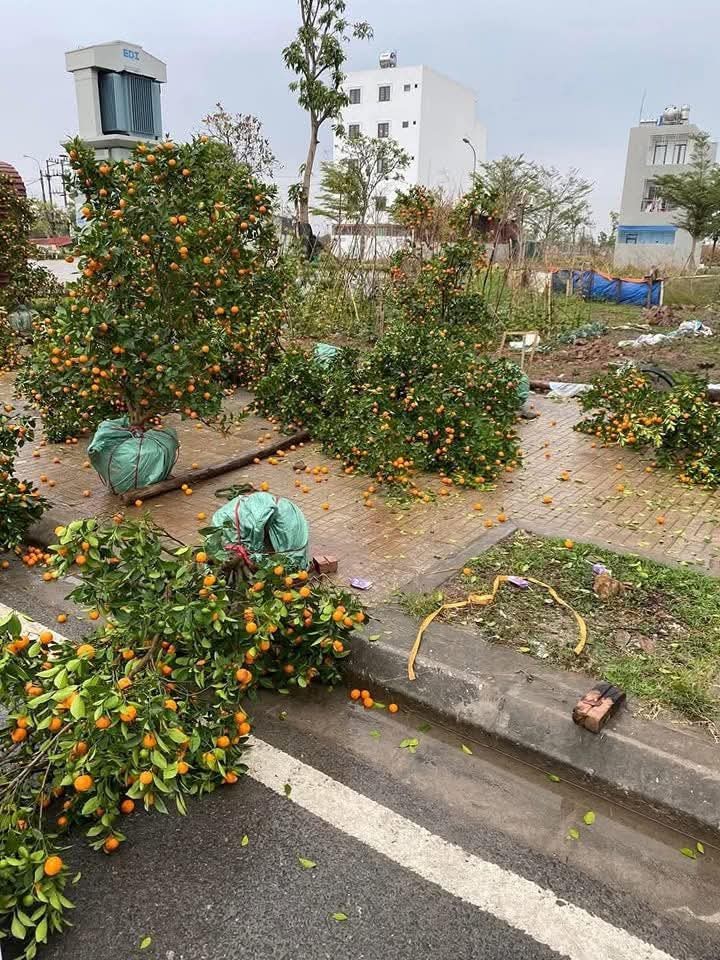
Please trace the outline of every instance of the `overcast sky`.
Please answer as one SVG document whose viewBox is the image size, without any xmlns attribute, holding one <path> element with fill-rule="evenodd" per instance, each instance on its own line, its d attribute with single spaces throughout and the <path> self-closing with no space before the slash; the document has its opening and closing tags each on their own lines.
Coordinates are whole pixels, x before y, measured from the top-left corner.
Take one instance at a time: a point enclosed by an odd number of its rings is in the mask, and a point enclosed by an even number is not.
<svg viewBox="0 0 720 960">
<path fill-rule="evenodd" d="M 350 46 L 348 70 L 375 66 L 381 49 L 397 48 L 400 64 L 425 63 L 476 90 L 479 116 L 488 128 L 488 158 L 517 153 L 562 169 L 576 167 L 596 185 L 593 199 L 597 228 L 605 228 L 609 210 L 619 207 L 628 128 L 636 122 L 644 90 L 646 116 L 656 116 L 668 103 L 692 105 L 691 119 L 717 137 L 720 127 L 717 69 L 720 4 L 714 0 L 492 0 L 349 0 L 350 16 L 373 24 L 375 39 Z M 262 119 L 274 150 L 284 165 L 277 180 L 282 187 L 293 181 L 307 146 L 306 119 L 290 92 L 280 52 L 296 30 L 296 0 L 122 0 L 115 4 L 71 0 L 0 0 L 0 158 L 16 165 L 28 182 L 37 180 L 37 167 L 22 154 L 43 158 L 57 153 L 59 140 L 77 129 L 73 83 L 63 64 L 66 49 L 121 38 L 138 44 L 167 63 L 168 81 L 163 94 L 163 125 L 178 140 L 197 129 L 200 117 L 219 99 L 231 111 L 253 112 Z"/>
</svg>

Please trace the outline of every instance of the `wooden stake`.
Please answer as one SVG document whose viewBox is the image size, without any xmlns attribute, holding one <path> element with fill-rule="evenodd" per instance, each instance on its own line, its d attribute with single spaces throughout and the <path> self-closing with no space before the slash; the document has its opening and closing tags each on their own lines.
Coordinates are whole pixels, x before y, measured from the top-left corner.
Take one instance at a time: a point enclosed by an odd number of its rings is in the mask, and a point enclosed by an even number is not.
<svg viewBox="0 0 720 960">
<path fill-rule="evenodd" d="M 126 506 L 139 499 L 144 501 L 181 488 L 184 483 L 193 486 L 204 481 L 252 464 L 255 459 L 264 460 L 277 452 L 310 440 L 310 432 L 305 430 L 280 440 L 272 446 L 256 449 L 223 462 L 161 481 L 150 486 L 129 491 L 120 496 L 120 502 Z"/>
</svg>

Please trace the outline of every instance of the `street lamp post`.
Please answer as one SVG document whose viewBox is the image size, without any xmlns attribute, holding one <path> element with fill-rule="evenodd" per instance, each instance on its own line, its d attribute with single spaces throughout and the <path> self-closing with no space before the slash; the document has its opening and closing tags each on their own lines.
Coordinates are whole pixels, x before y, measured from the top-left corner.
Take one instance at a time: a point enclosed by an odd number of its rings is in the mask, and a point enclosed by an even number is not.
<svg viewBox="0 0 720 960">
<path fill-rule="evenodd" d="M 471 148 L 473 155 L 473 180 L 476 176 L 477 168 L 477 155 L 476 150 L 472 142 L 466 136 L 461 141 Z"/>
</svg>

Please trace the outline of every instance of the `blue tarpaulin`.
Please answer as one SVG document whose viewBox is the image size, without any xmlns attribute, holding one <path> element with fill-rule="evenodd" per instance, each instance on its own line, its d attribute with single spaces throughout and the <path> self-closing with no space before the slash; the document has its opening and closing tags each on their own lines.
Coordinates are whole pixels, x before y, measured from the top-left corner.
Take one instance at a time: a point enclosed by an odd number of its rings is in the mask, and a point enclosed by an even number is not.
<svg viewBox="0 0 720 960">
<path fill-rule="evenodd" d="M 553 272 L 553 291 L 562 292 L 566 290 L 568 279 L 572 284 L 572 292 L 588 300 L 607 301 L 638 306 L 657 305 L 661 303 L 662 280 L 653 280 L 650 292 L 650 281 L 643 278 L 629 278 L 611 277 L 593 270 L 558 270 Z M 650 299 L 648 304 L 648 293 L 650 293 Z"/>
</svg>

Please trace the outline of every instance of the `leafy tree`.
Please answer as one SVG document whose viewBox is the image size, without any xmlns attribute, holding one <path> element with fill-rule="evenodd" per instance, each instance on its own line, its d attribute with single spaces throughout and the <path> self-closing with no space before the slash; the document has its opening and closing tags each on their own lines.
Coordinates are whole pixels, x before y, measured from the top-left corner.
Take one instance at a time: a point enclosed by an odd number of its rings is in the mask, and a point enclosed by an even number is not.
<svg viewBox="0 0 720 960">
<path fill-rule="evenodd" d="M 247 167 L 256 176 L 262 178 L 270 177 L 278 163 L 268 140 L 263 133 L 262 122 L 252 114 L 232 114 L 225 110 L 221 102 L 216 102 L 216 111 L 202 118 L 205 130 L 210 136 L 227 146 L 237 161 Z"/>
<path fill-rule="evenodd" d="M 407 229 L 410 233 L 412 246 L 424 249 L 434 249 L 439 242 L 448 241 L 452 219 L 453 205 L 442 193 L 439 189 L 432 189 L 422 185 L 413 185 L 405 191 L 397 191 L 391 210 L 391 216 L 394 221 Z"/>
<path fill-rule="evenodd" d="M 0 306 L 11 311 L 37 297 L 57 295 L 58 284 L 47 271 L 28 262 L 36 255 L 29 238 L 33 219 L 32 202 L 19 194 L 11 180 L 0 173 Z"/>
<path fill-rule="evenodd" d="M 526 214 L 527 222 L 536 239 L 546 248 L 549 244 L 568 239 L 574 244 L 578 228 L 590 224 L 590 207 L 589 198 L 592 191 L 592 184 L 581 177 L 577 170 L 572 169 L 566 174 L 561 174 L 554 168 L 537 167 L 537 186 Z"/>
<path fill-rule="evenodd" d="M 31 236 L 38 237 L 69 236 L 73 225 L 68 211 L 38 199 L 30 199 L 30 205 L 33 217 L 31 228 Z"/>
<path fill-rule="evenodd" d="M 21 542 L 28 528 L 41 517 L 48 505 L 30 480 L 22 481 L 17 478 L 15 470 L 15 460 L 21 448 L 33 439 L 34 421 L 26 417 L 17 416 L 11 405 L 5 404 L 0 410 L 0 550 L 15 547 Z"/>
<path fill-rule="evenodd" d="M 373 31 L 367 22 L 350 23 L 346 16 L 347 0 L 299 0 L 300 24 L 296 38 L 282 51 L 285 64 L 298 78 L 290 83 L 290 89 L 297 93 L 299 105 L 309 113 L 310 136 L 306 160 L 301 169 L 302 181 L 295 193 L 300 224 L 309 224 L 309 195 L 320 131 L 325 121 L 338 119 L 349 100 L 342 88 L 344 77 L 343 68 L 346 58 L 345 47 L 351 36 L 358 38 L 370 38 Z"/>
<path fill-rule="evenodd" d="M 599 246 L 606 247 L 613 247 L 615 243 L 617 234 L 617 229 L 619 221 L 619 213 L 616 211 L 610 211 L 609 217 L 610 225 L 610 229 L 608 232 L 604 231 L 599 232 L 597 240 Z"/>
<path fill-rule="evenodd" d="M 363 259 L 366 239 L 365 228 L 371 214 L 373 205 L 377 203 L 380 197 L 386 199 L 381 190 L 385 185 L 401 180 L 404 172 L 410 162 L 410 157 L 393 138 L 374 138 L 361 135 L 353 138 L 345 138 L 341 140 L 341 158 L 336 165 L 346 171 L 356 206 L 355 216 L 353 222 L 359 226 L 359 258 Z M 381 211 L 380 207 L 376 206 L 376 210 Z"/>
<path fill-rule="evenodd" d="M 222 370 L 233 366 L 236 380 L 251 382 L 263 374 L 278 344 L 279 313 L 258 306 L 257 297 L 266 300 L 267 263 L 276 255 L 276 239 L 270 214 L 273 193 L 239 165 L 228 164 L 227 148 L 203 135 L 186 144 L 138 145 L 130 159 L 112 163 L 97 160 L 92 149 L 77 139 L 67 143 L 76 192 L 84 198 L 82 213 L 86 221 L 78 239 L 80 277 L 55 315 L 44 319 L 21 384 L 24 394 L 41 406 L 47 428 L 60 418 L 59 429 L 73 436 L 82 424 L 91 425 L 113 408 L 126 410 L 132 427 L 140 428 L 170 413 L 207 420 L 220 416 L 223 394 Z"/>
<path fill-rule="evenodd" d="M 709 136 L 705 131 L 692 137 L 693 146 L 688 171 L 681 173 L 663 174 L 655 177 L 655 185 L 660 196 L 676 209 L 675 222 L 689 233 L 692 239 L 692 245 L 688 261 L 688 267 L 694 267 L 697 243 L 713 232 L 713 221 L 720 211 L 720 170 L 712 157 Z"/>
<path fill-rule="evenodd" d="M 360 204 L 358 179 L 354 172 L 345 162 L 326 162 L 321 165 L 321 179 L 316 204 L 311 211 L 313 215 L 326 218 L 339 226 L 343 222 L 355 222 L 359 214 Z"/>
</svg>

